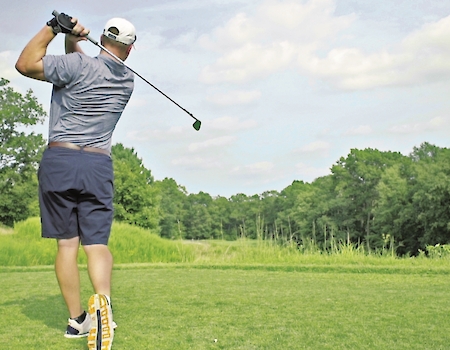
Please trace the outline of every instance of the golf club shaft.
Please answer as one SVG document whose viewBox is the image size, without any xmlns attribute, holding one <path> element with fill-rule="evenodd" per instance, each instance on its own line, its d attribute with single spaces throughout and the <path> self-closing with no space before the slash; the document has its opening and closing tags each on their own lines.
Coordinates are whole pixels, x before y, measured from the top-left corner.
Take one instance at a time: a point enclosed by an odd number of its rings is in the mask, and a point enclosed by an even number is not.
<svg viewBox="0 0 450 350">
<path fill-rule="evenodd" d="M 128 68 L 130 70 L 136 75 L 168 99 L 188 114 L 194 119 L 198 121 L 198 119 L 194 117 L 192 113 L 191 113 L 176 102 L 162 91 L 155 86 L 145 78 L 137 72 L 127 65 L 126 65 L 124 61 L 123 61 L 113 53 L 102 45 L 97 41 L 92 38 L 88 35 L 85 37 L 91 42 L 120 62 L 122 64 Z"/>
<path fill-rule="evenodd" d="M 148 84 L 172 102 L 177 106 L 184 111 L 199 123 L 201 122 L 194 116 L 194 115 L 184 108 L 171 98 L 155 86 L 145 78 L 130 67 L 126 65 L 124 61 L 118 57 L 116 55 L 106 48 L 96 40 L 92 38 L 88 35 L 85 35 L 86 39 L 107 53 L 123 65 Z M 55 10 L 51 13 L 56 17 L 60 14 Z"/>
</svg>

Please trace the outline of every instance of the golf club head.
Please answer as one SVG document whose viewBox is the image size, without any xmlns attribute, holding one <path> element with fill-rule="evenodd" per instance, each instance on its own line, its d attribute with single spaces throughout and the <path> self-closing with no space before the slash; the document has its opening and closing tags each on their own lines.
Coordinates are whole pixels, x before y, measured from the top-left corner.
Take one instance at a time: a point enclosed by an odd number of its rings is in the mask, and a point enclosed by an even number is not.
<svg viewBox="0 0 450 350">
<path fill-rule="evenodd" d="M 200 120 L 196 120 L 193 125 L 194 129 L 198 131 L 199 131 L 201 126 L 201 122 Z"/>
</svg>

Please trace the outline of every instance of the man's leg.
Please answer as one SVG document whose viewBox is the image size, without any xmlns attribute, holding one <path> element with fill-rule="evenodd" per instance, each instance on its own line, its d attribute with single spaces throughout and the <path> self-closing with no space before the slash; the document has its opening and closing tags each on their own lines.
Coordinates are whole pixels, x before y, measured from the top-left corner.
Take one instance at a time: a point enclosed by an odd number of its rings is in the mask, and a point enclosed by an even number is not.
<svg viewBox="0 0 450 350">
<path fill-rule="evenodd" d="M 114 336 L 114 325 L 110 299 L 111 287 L 111 279 L 113 263 L 112 255 L 107 246 L 100 244 L 88 245 L 83 246 L 88 259 L 88 270 L 91 281 L 96 294 L 92 295 L 89 300 L 89 305 L 88 307 L 92 322 L 92 326 L 88 336 L 88 346 L 89 350 L 93 350 L 101 348 L 107 350 L 111 349 Z"/>
<path fill-rule="evenodd" d="M 87 256 L 88 262 L 88 271 L 95 293 L 110 296 L 111 294 L 111 279 L 113 264 L 113 258 L 111 253 L 106 245 L 98 244 L 88 245 L 83 246 Z"/>
<path fill-rule="evenodd" d="M 55 263 L 55 270 L 60 289 L 67 306 L 71 318 L 75 318 L 81 315 L 84 311 L 81 304 L 80 295 L 80 279 L 77 261 L 79 246 L 79 237 L 75 237 L 70 239 L 62 239 L 58 240 L 58 250 Z"/>
</svg>

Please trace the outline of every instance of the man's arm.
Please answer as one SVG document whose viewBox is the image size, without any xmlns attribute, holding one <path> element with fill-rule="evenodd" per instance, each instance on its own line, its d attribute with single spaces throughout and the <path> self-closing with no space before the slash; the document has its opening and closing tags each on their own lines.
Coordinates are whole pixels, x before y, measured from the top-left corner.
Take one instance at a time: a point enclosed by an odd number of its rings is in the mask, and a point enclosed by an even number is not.
<svg viewBox="0 0 450 350">
<path fill-rule="evenodd" d="M 66 34 L 65 37 L 65 50 L 66 54 L 70 53 L 77 52 L 84 54 L 83 50 L 81 48 L 78 44 L 79 41 L 87 41 L 86 37 L 76 36 L 75 36 L 71 34 Z"/>
<path fill-rule="evenodd" d="M 46 54 L 47 48 L 50 42 L 54 39 L 55 35 L 51 27 L 45 26 L 36 34 L 26 46 L 19 57 L 15 67 L 23 75 L 32 78 L 44 81 L 46 80 L 44 74 L 44 68 L 42 59 Z"/>
<path fill-rule="evenodd" d="M 49 26 L 44 26 L 31 40 L 25 47 L 18 59 L 15 67 L 22 75 L 39 80 L 46 81 L 44 73 L 44 67 L 42 58 L 46 55 L 48 45 L 49 45 L 56 35 L 54 34 L 53 29 Z M 89 30 L 85 28 L 77 22 L 77 19 L 73 18 L 71 22 L 76 23 L 72 30 L 73 36 L 85 36 L 89 34 Z"/>
</svg>

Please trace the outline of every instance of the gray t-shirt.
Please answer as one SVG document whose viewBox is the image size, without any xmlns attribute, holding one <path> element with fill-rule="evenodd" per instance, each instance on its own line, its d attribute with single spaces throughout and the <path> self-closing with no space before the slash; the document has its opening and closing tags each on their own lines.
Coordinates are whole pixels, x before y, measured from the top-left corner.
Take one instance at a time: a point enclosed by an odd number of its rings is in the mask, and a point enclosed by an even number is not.
<svg viewBox="0 0 450 350">
<path fill-rule="evenodd" d="M 45 78 L 54 85 L 51 102 L 49 126 L 49 142 L 70 142 L 81 146 L 96 147 L 111 151 L 111 138 L 116 125 L 123 111 L 131 96 L 134 86 L 134 74 L 127 68 L 109 56 L 101 55 L 93 58 L 80 53 L 72 53 L 59 56 L 50 55 L 43 57 Z"/>
</svg>

